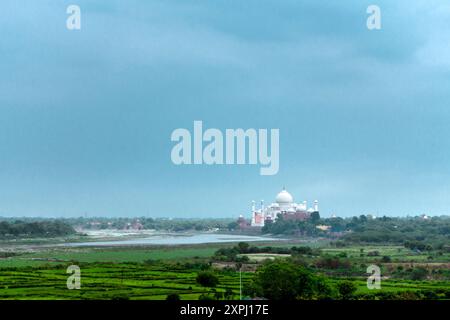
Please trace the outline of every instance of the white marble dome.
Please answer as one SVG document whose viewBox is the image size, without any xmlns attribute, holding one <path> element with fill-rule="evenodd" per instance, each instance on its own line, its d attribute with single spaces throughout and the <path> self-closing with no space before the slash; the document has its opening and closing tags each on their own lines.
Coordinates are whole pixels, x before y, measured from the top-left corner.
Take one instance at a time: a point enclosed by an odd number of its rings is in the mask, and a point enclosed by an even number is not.
<svg viewBox="0 0 450 320">
<path fill-rule="evenodd" d="M 290 204 L 294 202 L 292 195 L 284 189 L 276 196 L 276 202 L 279 204 Z"/>
</svg>

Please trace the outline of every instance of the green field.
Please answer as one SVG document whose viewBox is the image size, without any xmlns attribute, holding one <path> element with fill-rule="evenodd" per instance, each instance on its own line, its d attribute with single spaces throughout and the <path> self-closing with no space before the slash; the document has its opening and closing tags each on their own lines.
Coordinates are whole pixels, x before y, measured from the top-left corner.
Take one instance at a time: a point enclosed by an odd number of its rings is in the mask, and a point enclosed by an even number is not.
<svg viewBox="0 0 450 320">
<path fill-rule="evenodd" d="M 218 243 L 214 244 L 181 245 L 161 246 L 109 247 L 82 247 L 64 248 L 40 247 L 34 251 L 34 249 L 19 251 L 16 256 L 8 258 L 0 258 L 0 268 L 50 265 L 65 263 L 70 261 L 83 262 L 143 262 L 147 260 L 173 260 L 189 258 L 207 258 L 212 256 L 217 249 L 231 246 L 234 244 L 226 243 Z M 279 242 L 254 242 L 254 245 L 262 246 L 285 247 L 290 247 L 294 245 L 299 245 L 299 241 L 281 241 Z M 308 242 L 302 241 L 301 244 L 316 247 L 324 244 L 318 241 Z"/>
<path fill-rule="evenodd" d="M 197 299 L 202 295 L 232 290 L 234 299 L 239 299 L 239 273 L 231 269 L 213 270 L 219 279 L 219 283 L 215 289 L 200 286 L 196 281 L 196 277 L 202 265 L 208 264 L 217 249 L 231 246 L 235 244 L 205 244 L 199 245 L 132 247 L 101 248 L 97 247 L 83 248 L 43 248 L 18 251 L 15 256 L 0 259 L 0 299 L 165 299 L 169 293 L 178 293 L 182 299 Z M 323 257 L 340 257 L 352 263 L 350 269 L 336 270 L 318 269 L 318 272 L 328 276 L 333 283 L 351 279 L 357 286 L 357 294 L 369 294 L 375 291 L 367 289 L 365 268 L 370 263 L 380 264 L 383 272 L 394 271 L 402 264 L 412 268 L 416 264 L 429 265 L 442 270 L 450 261 L 450 254 L 417 253 L 400 246 L 354 246 L 341 248 L 331 247 L 324 242 L 319 245 L 315 242 L 314 247 L 321 250 L 320 256 L 306 256 L 302 258 L 311 265 Z M 437 291 L 444 299 L 444 294 L 439 293 L 450 289 L 448 278 L 436 277 L 419 281 L 395 278 L 390 276 L 383 278 L 381 292 Z M 66 268 L 72 264 L 80 265 L 81 271 L 81 290 L 68 290 L 66 284 L 67 278 L 71 275 L 66 273 Z M 250 271 L 242 272 L 243 288 L 249 285 L 254 273 Z M 380 263 L 382 256 L 389 256 L 392 260 L 388 263 Z M 277 243 L 278 247 L 288 247 L 299 243 Z M 263 261 L 257 260 L 248 262 L 255 267 Z M 368 253 L 377 251 L 377 255 L 373 256 Z M 258 246 L 267 246 L 266 242 Z M 287 258 L 280 255 L 281 260 Z"/>
<path fill-rule="evenodd" d="M 69 249 L 52 249 L 44 250 L 34 253 L 26 253 L 6 259 L 0 259 L 0 268 L 9 267 L 38 266 L 49 264 L 59 264 L 72 261 L 81 262 L 143 262 L 147 260 L 172 260 L 196 257 L 210 257 L 218 247 L 216 246 L 208 247 L 189 247 L 185 248 L 181 247 L 156 249 L 142 248 L 131 248 L 125 249 L 103 248 Z"/>
<path fill-rule="evenodd" d="M 195 280 L 197 273 L 193 271 L 176 270 L 160 266 L 149 266 L 134 264 L 120 264 L 97 263 L 93 264 L 80 264 L 82 281 L 80 290 L 68 290 L 66 285 L 67 277 L 65 266 L 42 268 L 22 268 L 18 270 L 2 270 L 0 278 L 0 299 L 129 299 L 165 299 L 169 293 L 178 293 L 182 299 L 198 299 L 200 294 L 212 293 L 212 289 L 199 286 Z M 226 288 L 231 288 L 235 294 L 239 295 L 239 273 L 219 273 L 220 284 L 214 290 L 224 293 Z M 248 281 L 250 275 L 244 272 L 243 279 L 244 284 Z"/>
</svg>

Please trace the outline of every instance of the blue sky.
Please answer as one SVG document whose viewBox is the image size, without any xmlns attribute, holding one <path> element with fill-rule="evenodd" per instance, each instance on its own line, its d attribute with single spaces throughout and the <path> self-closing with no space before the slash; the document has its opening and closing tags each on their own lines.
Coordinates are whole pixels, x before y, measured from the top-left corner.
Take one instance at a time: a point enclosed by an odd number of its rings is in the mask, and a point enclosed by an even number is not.
<svg viewBox="0 0 450 320">
<path fill-rule="evenodd" d="M 450 213 L 450 41 L 450 4 L 446 1 L 261 1 L 252 0 L 114 1 L 19 1 L 5 0 L 0 6 L 0 216 L 78 216 L 83 214 L 105 216 L 226 217 L 249 216 L 250 200 L 273 201 L 277 192 L 285 185 L 297 201 L 318 199 L 324 217 L 333 213 L 343 216 L 370 213 L 390 215 L 446 214 Z M 192 128 L 193 120 L 202 120 L 206 128 L 280 128 L 280 170 L 276 176 L 259 176 L 259 166 L 176 166 L 170 161 L 171 133 L 176 128 Z M 69 4 L 79 4 L 82 14 L 82 28 L 78 31 L 66 30 L 66 9 Z M 366 28 L 366 7 L 371 4 L 380 5 L 382 17 L 382 30 L 370 31 Z"/>
</svg>

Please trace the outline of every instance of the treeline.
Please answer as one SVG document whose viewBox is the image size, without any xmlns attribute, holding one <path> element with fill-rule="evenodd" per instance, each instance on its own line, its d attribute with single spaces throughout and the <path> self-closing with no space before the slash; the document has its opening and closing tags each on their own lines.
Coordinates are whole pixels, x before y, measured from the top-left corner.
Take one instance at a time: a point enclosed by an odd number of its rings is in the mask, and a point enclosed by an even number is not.
<svg viewBox="0 0 450 320">
<path fill-rule="evenodd" d="M 72 225 L 85 229 L 119 229 L 138 228 L 178 232 L 187 231 L 206 231 L 214 229 L 227 229 L 228 225 L 233 219 L 181 219 L 153 218 L 149 217 L 129 218 L 122 217 L 118 218 L 111 218 L 97 217 L 89 218 L 79 217 L 81 218 L 65 219 L 66 222 Z"/>
<path fill-rule="evenodd" d="M 94 230 L 117 229 L 121 230 L 130 229 L 148 229 L 164 231 L 182 232 L 183 231 L 208 231 L 216 229 L 223 230 L 227 230 L 230 223 L 233 219 L 218 218 L 200 219 L 186 219 L 178 218 L 174 219 L 164 218 L 138 217 L 80 217 L 75 218 L 59 218 L 57 220 L 73 227 L 88 230 Z M 28 222 L 44 222 L 49 221 L 49 219 L 41 218 L 22 218 L 21 221 Z M 14 222 L 15 219 L 2 218 L 3 221 Z"/>
<path fill-rule="evenodd" d="M 251 282 L 244 289 L 244 294 L 250 297 L 259 298 L 265 298 L 271 300 L 301 300 L 305 299 L 332 300 L 433 300 L 450 299 L 450 289 L 446 288 L 439 288 L 427 290 L 402 290 L 391 292 L 376 291 L 369 293 L 357 293 L 357 282 L 350 279 L 340 280 L 332 279 L 322 274 L 319 274 L 310 268 L 300 265 L 291 260 L 276 260 L 267 262 L 260 266 L 255 273 Z M 422 274 L 420 278 L 411 278 L 417 280 L 423 279 Z M 417 273 L 422 272 L 418 268 Z"/>
<path fill-rule="evenodd" d="M 312 219 L 305 221 L 287 221 L 279 218 L 274 223 L 266 225 L 262 230 L 264 233 L 290 235 L 316 236 L 333 237 L 339 237 L 341 242 L 346 243 L 386 243 L 403 244 L 411 249 L 423 250 L 446 249 L 446 244 L 450 244 L 450 217 L 444 216 L 425 219 L 421 217 L 407 217 L 403 218 L 393 217 L 388 217 L 374 218 L 362 215 L 358 217 L 346 218 L 326 218 Z M 328 230 L 325 231 L 317 228 L 320 225 L 327 226 Z"/>
<path fill-rule="evenodd" d="M 387 243 L 402 244 L 411 249 L 423 251 L 423 250 L 444 249 L 450 242 L 450 217 L 433 217 L 428 219 L 424 219 L 420 217 L 410 218 L 396 218 L 384 217 L 377 219 L 368 219 L 363 216 L 358 218 L 352 218 L 348 227 L 350 232 L 344 235 L 343 240 L 347 242 L 356 243 Z"/>
<path fill-rule="evenodd" d="M 314 236 L 325 235 L 325 232 L 322 230 L 317 228 L 318 225 L 323 224 L 326 219 L 321 219 L 318 212 L 314 212 L 309 219 L 304 221 L 292 220 L 285 220 L 282 215 L 279 215 L 274 223 L 269 223 L 265 225 L 262 229 L 262 233 L 280 235 L 293 235 Z"/>
<path fill-rule="evenodd" d="M 21 237 L 25 238 L 40 237 L 54 237 L 71 235 L 76 233 L 73 227 L 68 224 L 58 220 L 35 221 L 31 222 L 27 222 L 19 220 L 13 221 L 0 221 L 0 239 L 7 239 Z"/>
</svg>

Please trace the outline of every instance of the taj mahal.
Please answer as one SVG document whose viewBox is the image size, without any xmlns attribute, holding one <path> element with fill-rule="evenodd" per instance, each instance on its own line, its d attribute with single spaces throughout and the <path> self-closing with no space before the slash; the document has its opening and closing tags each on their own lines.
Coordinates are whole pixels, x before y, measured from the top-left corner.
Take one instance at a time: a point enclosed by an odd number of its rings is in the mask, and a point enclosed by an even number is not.
<svg viewBox="0 0 450 320">
<path fill-rule="evenodd" d="M 252 201 L 252 212 L 251 227 L 263 227 L 265 224 L 274 222 L 280 214 L 286 220 L 307 220 L 313 212 L 319 212 L 318 201 L 316 200 L 311 208 L 307 208 L 307 204 L 306 200 L 301 203 L 295 203 L 292 195 L 284 188 L 277 195 L 274 203 L 272 203 L 266 207 L 264 205 L 264 201 L 261 199 L 261 205 L 259 209 L 256 208 L 255 201 Z"/>
</svg>

